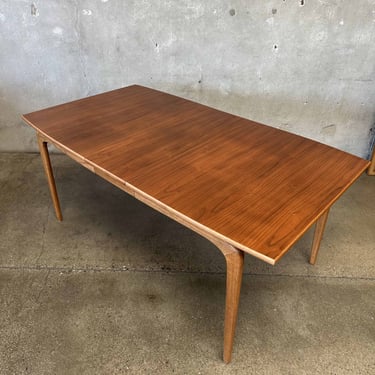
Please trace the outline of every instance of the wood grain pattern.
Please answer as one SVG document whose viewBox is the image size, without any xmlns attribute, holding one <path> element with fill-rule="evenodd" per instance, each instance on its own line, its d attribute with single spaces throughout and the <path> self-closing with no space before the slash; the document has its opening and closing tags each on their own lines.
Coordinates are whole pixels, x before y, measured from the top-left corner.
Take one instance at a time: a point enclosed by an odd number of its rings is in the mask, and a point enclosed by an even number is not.
<svg viewBox="0 0 375 375">
<path fill-rule="evenodd" d="M 175 220 L 189 224 L 212 236 L 268 262 L 274 264 L 303 234 L 343 193 L 367 167 L 369 162 L 333 148 L 293 134 L 260 124 L 177 97 L 140 86 L 128 87 L 28 114 L 23 116 L 24 120 L 50 141 L 90 169 L 127 191 L 151 202 L 153 206 L 166 214 L 173 213 Z"/>
</svg>

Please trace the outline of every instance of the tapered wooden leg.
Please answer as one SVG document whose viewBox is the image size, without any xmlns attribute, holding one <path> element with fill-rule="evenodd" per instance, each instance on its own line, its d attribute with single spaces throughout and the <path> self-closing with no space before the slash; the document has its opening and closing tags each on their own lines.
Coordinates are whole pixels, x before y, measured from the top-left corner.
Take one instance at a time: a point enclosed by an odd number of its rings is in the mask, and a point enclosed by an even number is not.
<svg viewBox="0 0 375 375">
<path fill-rule="evenodd" d="M 55 211 L 56 216 L 59 221 L 62 221 L 62 214 L 58 197 L 55 182 L 53 173 L 50 160 L 47 144 L 46 140 L 45 142 L 38 134 L 38 141 L 40 153 L 47 178 L 51 196 L 53 203 Z"/>
<path fill-rule="evenodd" d="M 243 270 L 244 256 L 244 252 L 237 249 L 226 243 L 213 241 L 217 247 L 221 250 L 225 257 L 227 266 L 226 285 L 225 323 L 224 324 L 224 344 L 223 359 L 225 363 L 229 363 L 231 359 L 233 345 L 237 319 L 241 287 Z"/>
<path fill-rule="evenodd" d="M 375 145 L 373 151 L 372 156 L 371 163 L 367 170 L 368 175 L 375 175 Z"/>
<path fill-rule="evenodd" d="M 329 210 L 327 210 L 317 221 L 316 223 L 313 241 L 310 259 L 310 264 L 314 265 L 316 261 L 321 241 L 324 231 L 326 223 L 328 216 Z"/>
</svg>

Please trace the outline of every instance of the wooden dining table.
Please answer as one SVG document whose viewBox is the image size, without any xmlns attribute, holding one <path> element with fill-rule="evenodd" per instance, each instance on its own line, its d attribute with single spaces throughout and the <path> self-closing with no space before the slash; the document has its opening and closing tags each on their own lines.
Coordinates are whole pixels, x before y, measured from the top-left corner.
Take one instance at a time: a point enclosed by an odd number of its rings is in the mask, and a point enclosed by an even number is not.
<svg viewBox="0 0 375 375">
<path fill-rule="evenodd" d="M 282 258 L 295 243 L 311 226 L 315 225 L 310 262 L 315 263 L 330 207 L 368 167 L 369 162 L 356 156 L 310 139 L 240 117 L 176 96 L 138 85 L 122 88 L 23 115 L 24 121 L 35 129 L 57 219 L 63 220 L 47 146 L 50 143 L 88 169 L 134 197 L 211 241 L 224 255 L 226 262 L 226 291 L 223 359 L 228 364 L 231 359 L 238 310 L 245 252 L 272 265 Z"/>
</svg>

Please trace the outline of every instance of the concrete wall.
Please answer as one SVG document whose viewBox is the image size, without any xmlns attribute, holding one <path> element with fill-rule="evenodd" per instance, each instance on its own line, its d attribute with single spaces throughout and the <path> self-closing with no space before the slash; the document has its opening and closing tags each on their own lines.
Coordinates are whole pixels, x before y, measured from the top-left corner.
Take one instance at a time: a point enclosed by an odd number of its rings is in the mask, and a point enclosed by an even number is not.
<svg viewBox="0 0 375 375">
<path fill-rule="evenodd" d="M 20 121 L 20 114 L 62 102 L 135 83 L 164 90 L 249 118 L 321 141 L 361 156 L 367 156 L 372 135 L 371 128 L 374 122 L 375 102 L 374 70 L 375 64 L 375 0 L 275 0 L 271 1 L 177 0 L 66 0 L 12 1 L 0 0 L 0 151 L 27 151 L 36 150 L 33 131 Z"/>
</svg>

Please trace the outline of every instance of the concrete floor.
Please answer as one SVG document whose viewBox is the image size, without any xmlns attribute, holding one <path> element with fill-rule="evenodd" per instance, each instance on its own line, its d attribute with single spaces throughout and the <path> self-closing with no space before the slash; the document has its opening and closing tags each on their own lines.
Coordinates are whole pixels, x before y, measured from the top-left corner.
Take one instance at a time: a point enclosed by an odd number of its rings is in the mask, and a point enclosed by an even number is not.
<svg viewBox="0 0 375 375">
<path fill-rule="evenodd" d="M 221 360 L 225 286 L 225 265 L 223 255 L 206 240 L 145 206 L 61 154 L 52 156 L 64 217 L 62 224 L 55 220 L 46 182 L 38 154 L 0 154 L 0 374 L 313 374 L 375 374 L 375 178 L 364 175 L 332 208 L 317 264 L 310 267 L 308 258 L 312 232 L 307 233 L 274 268 L 250 256 L 246 257 L 238 325 L 232 363 L 226 366 Z"/>
</svg>

